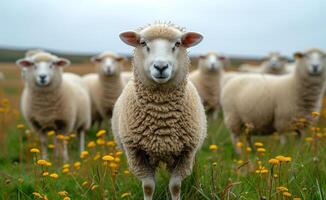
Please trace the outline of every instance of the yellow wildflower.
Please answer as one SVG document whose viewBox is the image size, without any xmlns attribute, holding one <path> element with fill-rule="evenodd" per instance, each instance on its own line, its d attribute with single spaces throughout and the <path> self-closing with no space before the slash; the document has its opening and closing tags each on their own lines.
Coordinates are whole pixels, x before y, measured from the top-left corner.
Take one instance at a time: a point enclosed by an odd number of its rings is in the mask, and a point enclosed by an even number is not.
<svg viewBox="0 0 326 200">
<path fill-rule="evenodd" d="M 293 200 L 300 200 L 302 199 L 298 197 L 294 197 Z"/>
<path fill-rule="evenodd" d="M 62 171 L 62 173 L 66 174 L 67 173 L 71 170 L 68 168 L 64 168 Z"/>
<path fill-rule="evenodd" d="M 56 139 L 63 140 L 65 139 L 65 136 L 62 134 L 58 134 L 56 137 L 58 138 Z"/>
<path fill-rule="evenodd" d="M 257 147 L 263 147 L 263 143 L 259 142 L 255 142 L 254 145 Z"/>
<path fill-rule="evenodd" d="M 287 162 L 289 162 L 293 159 L 290 157 L 284 157 L 284 161 Z"/>
<path fill-rule="evenodd" d="M 53 131 L 48 131 L 47 134 L 49 136 L 55 135 L 55 131 L 51 130 Z"/>
<path fill-rule="evenodd" d="M 273 165 L 275 165 L 279 164 L 280 161 L 277 159 L 273 158 L 268 161 L 268 162 Z"/>
<path fill-rule="evenodd" d="M 122 151 L 118 151 L 114 154 L 117 156 L 120 156 L 124 153 Z"/>
<path fill-rule="evenodd" d="M 38 165 L 42 165 L 46 166 L 47 165 L 47 161 L 42 159 L 38 160 L 37 159 L 37 163 Z"/>
<path fill-rule="evenodd" d="M 93 160 L 97 160 L 101 158 L 101 154 L 98 152 L 97 152 L 93 159 Z"/>
<path fill-rule="evenodd" d="M 36 192 L 31 193 L 37 198 L 43 198 L 43 197 L 40 193 Z"/>
<path fill-rule="evenodd" d="M 65 164 L 64 163 L 63 168 L 69 168 L 70 166 L 70 164 Z"/>
<path fill-rule="evenodd" d="M 36 148 L 32 148 L 31 150 L 30 148 L 30 152 L 35 153 L 40 153 L 40 150 Z"/>
<path fill-rule="evenodd" d="M 115 142 L 113 141 L 109 141 L 105 144 L 110 147 L 114 147 L 115 146 Z"/>
<path fill-rule="evenodd" d="M 22 124 L 18 124 L 17 127 L 19 129 L 23 129 L 24 127 L 24 125 Z"/>
<path fill-rule="evenodd" d="M 252 150 L 250 147 L 246 147 L 246 151 L 249 152 L 253 151 Z"/>
<path fill-rule="evenodd" d="M 312 112 L 311 114 L 313 118 L 316 118 L 320 116 L 320 113 L 318 112 Z"/>
<path fill-rule="evenodd" d="M 50 177 L 56 179 L 59 177 L 58 174 L 54 173 L 52 173 L 51 172 Z"/>
<path fill-rule="evenodd" d="M 243 143 L 241 142 L 237 142 L 236 145 L 237 148 L 242 148 L 243 147 Z"/>
<path fill-rule="evenodd" d="M 212 151 L 216 151 L 218 148 L 218 146 L 214 144 L 213 144 L 209 146 L 209 149 Z"/>
<path fill-rule="evenodd" d="M 48 148 L 50 149 L 54 149 L 55 147 L 55 145 L 53 144 L 48 144 Z"/>
<path fill-rule="evenodd" d="M 96 185 L 93 185 L 91 188 L 91 190 L 94 190 L 100 186 Z"/>
<path fill-rule="evenodd" d="M 293 195 L 291 193 L 286 191 L 286 192 L 281 193 L 283 194 L 283 196 L 287 197 L 291 197 Z"/>
<path fill-rule="evenodd" d="M 288 189 L 287 188 L 283 186 L 280 186 L 276 188 L 278 191 L 285 192 L 283 191 L 288 191 Z"/>
<path fill-rule="evenodd" d="M 48 176 L 49 174 L 50 173 L 46 171 L 42 173 L 42 176 Z"/>
<path fill-rule="evenodd" d="M 106 155 L 101 158 L 105 161 L 113 161 L 114 159 L 114 157 L 110 155 Z"/>
<path fill-rule="evenodd" d="M 105 145 L 105 140 L 102 138 L 98 138 L 96 141 L 97 144 L 100 145 Z"/>
<path fill-rule="evenodd" d="M 102 135 L 106 134 L 106 130 L 99 130 L 96 135 L 97 137 L 101 137 Z"/>
<path fill-rule="evenodd" d="M 275 157 L 276 159 L 282 162 L 285 161 L 285 156 L 279 155 Z"/>
<path fill-rule="evenodd" d="M 68 197 L 64 197 L 63 200 L 71 200 L 71 198 L 67 196 Z"/>
<path fill-rule="evenodd" d="M 124 198 L 132 195 L 131 194 L 130 192 L 125 192 L 127 193 L 123 193 L 121 196 L 121 198 Z"/>
<path fill-rule="evenodd" d="M 110 163 L 109 167 L 112 169 L 115 169 L 119 166 L 115 163 Z"/>
<path fill-rule="evenodd" d="M 87 151 L 82 151 L 80 155 L 80 158 L 87 158 L 85 157 L 89 156 L 89 152 Z"/>
<path fill-rule="evenodd" d="M 87 145 L 88 148 L 92 148 L 96 146 L 96 143 L 94 141 L 90 141 Z"/>
<path fill-rule="evenodd" d="M 129 170 L 124 170 L 124 174 L 127 175 L 131 174 L 130 173 Z"/>
<path fill-rule="evenodd" d="M 238 164 L 240 165 L 244 163 L 244 161 L 242 160 L 238 160 L 237 163 Z"/>
<path fill-rule="evenodd" d="M 263 153 L 266 152 L 266 149 L 264 148 L 259 148 L 258 147 L 257 152 Z"/>
<path fill-rule="evenodd" d="M 113 160 L 117 163 L 119 163 L 121 161 L 119 157 L 117 157 Z"/>
<path fill-rule="evenodd" d="M 76 138 L 76 134 L 74 133 L 73 133 L 69 135 L 71 139 L 72 138 Z"/>
<path fill-rule="evenodd" d="M 80 169 L 81 165 L 81 163 L 79 162 L 75 162 L 74 165 L 75 170 L 76 169 Z"/>
<path fill-rule="evenodd" d="M 86 182 L 85 180 L 82 184 L 82 186 L 87 186 L 88 184 L 87 180 Z"/>
<path fill-rule="evenodd" d="M 66 191 L 60 191 L 57 193 L 61 196 L 68 196 L 68 192 Z"/>
</svg>

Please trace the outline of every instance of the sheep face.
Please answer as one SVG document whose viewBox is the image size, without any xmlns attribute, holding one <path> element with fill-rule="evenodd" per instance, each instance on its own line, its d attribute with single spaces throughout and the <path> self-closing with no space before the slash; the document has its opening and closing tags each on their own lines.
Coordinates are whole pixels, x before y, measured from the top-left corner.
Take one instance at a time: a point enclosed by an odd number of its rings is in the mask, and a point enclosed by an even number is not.
<svg viewBox="0 0 326 200">
<path fill-rule="evenodd" d="M 205 72 L 210 72 L 217 71 L 226 67 L 227 64 L 226 59 L 224 56 L 220 56 L 214 53 L 209 53 L 205 55 L 201 55 L 199 58 L 199 66 L 200 70 L 207 71 Z"/>
<path fill-rule="evenodd" d="M 296 60 L 298 63 L 298 70 L 299 70 L 303 73 L 307 73 L 313 76 L 319 76 L 325 74 L 326 72 L 325 67 L 326 69 L 326 54 L 319 50 L 313 50 L 305 53 L 296 53 L 295 56 Z"/>
<path fill-rule="evenodd" d="M 92 62 L 96 64 L 98 73 L 101 74 L 108 75 L 106 76 L 118 75 L 123 65 L 123 63 L 124 57 L 123 57 L 116 55 L 111 54 L 109 55 L 102 55 L 94 56 L 91 60 Z"/>
<path fill-rule="evenodd" d="M 279 54 L 275 54 L 275 52 L 273 55 L 272 53 L 266 61 L 267 64 L 270 69 L 274 71 L 279 71 L 283 70 L 287 62 L 285 58 L 281 57 Z"/>
<path fill-rule="evenodd" d="M 69 64 L 69 61 L 65 59 L 52 56 L 47 57 L 43 55 L 40 55 L 42 56 L 38 56 L 29 58 L 24 58 L 17 61 L 18 65 L 23 68 L 24 74 L 24 78 L 29 84 L 33 84 L 39 87 L 46 87 L 50 85 L 56 85 L 61 82 L 61 78 L 62 68 L 60 68 Z"/>
<path fill-rule="evenodd" d="M 185 78 L 188 71 L 189 57 L 188 59 L 186 48 L 196 45 L 202 40 L 202 36 L 198 33 L 190 32 L 185 33 L 171 27 L 158 26 L 150 27 L 140 32 L 129 31 L 121 33 L 120 36 L 121 40 L 127 44 L 135 47 L 134 61 L 135 73 L 139 75 L 141 81 L 145 84 L 155 84 L 176 83 Z"/>
</svg>

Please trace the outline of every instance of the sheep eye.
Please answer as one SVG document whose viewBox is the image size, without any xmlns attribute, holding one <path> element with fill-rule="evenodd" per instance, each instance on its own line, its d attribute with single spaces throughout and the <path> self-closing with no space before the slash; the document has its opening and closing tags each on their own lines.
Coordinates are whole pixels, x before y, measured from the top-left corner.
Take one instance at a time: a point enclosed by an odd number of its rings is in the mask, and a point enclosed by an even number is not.
<svg viewBox="0 0 326 200">
<path fill-rule="evenodd" d="M 181 43 L 179 41 L 175 43 L 175 47 L 180 47 Z"/>
<path fill-rule="evenodd" d="M 140 43 L 143 47 L 147 46 L 146 42 L 144 41 L 140 42 Z"/>
</svg>

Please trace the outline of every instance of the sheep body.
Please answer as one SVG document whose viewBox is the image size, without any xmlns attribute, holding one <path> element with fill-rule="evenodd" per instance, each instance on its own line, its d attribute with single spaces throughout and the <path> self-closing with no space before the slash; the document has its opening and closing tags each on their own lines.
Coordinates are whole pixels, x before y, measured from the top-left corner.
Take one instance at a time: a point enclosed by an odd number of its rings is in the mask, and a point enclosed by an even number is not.
<svg viewBox="0 0 326 200">
<path fill-rule="evenodd" d="M 129 80 L 132 74 L 128 72 L 120 72 L 121 68 L 118 63 L 114 63 L 111 65 L 116 65 L 115 72 L 109 75 L 105 74 L 100 68 L 102 67 L 103 63 L 95 63 L 98 65 L 97 68 L 98 73 L 87 74 L 83 77 L 83 81 L 87 86 L 87 88 L 91 97 L 91 105 L 92 109 L 91 113 L 93 124 L 97 122 L 101 123 L 105 118 L 111 118 L 112 114 L 113 107 L 117 99 L 121 93 L 124 87 Z M 105 52 L 95 57 L 94 59 L 103 59 L 107 58 L 112 59 L 120 58 L 119 56 L 113 53 L 109 52 Z"/>
<path fill-rule="evenodd" d="M 74 131 L 81 133 L 81 149 L 82 151 L 84 142 L 82 136 L 83 138 L 84 133 L 90 126 L 90 98 L 85 88 L 82 84 L 82 81 L 80 77 L 76 75 L 68 73 L 62 73 L 60 68 L 60 72 L 54 75 L 53 80 L 54 83 L 46 87 L 39 87 L 34 84 L 34 79 L 25 78 L 26 83 L 21 98 L 21 108 L 23 116 L 31 128 L 40 134 L 41 138 L 42 150 L 43 157 L 46 157 L 46 137 L 47 131 L 54 130 L 58 133 L 65 134 L 71 133 Z M 56 56 L 46 53 L 38 53 L 28 59 L 34 62 L 44 62 L 57 59 Z M 68 158 L 67 152 L 64 152 L 64 159 L 67 160 Z M 29 72 L 28 70 L 26 76 L 34 76 Z"/>
<path fill-rule="evenodd" d="M 181 182 L 183 178 L 191 173 L 195 154 L 201 146 L 206 135 L 206 119 L 204 109 L 199 96 L 194 86 L 187 78 L 189 63 L 189 58 L 184 47 L 180 47 L 177 61 L 171 61 L 179 64 L 166 66 L 167 70 L 172 66 L 176 67 L 175 76 L 168 82 L 164 82 L 154 79 L 152 73 L 145 75 L 144 63 L 152 63 L 147 59 L 155 59 L 155 55 L 161 58 L 168 58 L 162 55 L 172 55 L 170 50 L 163 53 L 156 55 L 154 50 L 153 57 L 144 57 L 143 50 L 139 45 L 137 37 L 144 37 L 153 43 L 152 49 L 160 45 L 171 46 L 170 41 L 174 41 L 182 36 L 184 32 L 180 29 L 170 24 L 163 24 L 159 23 L 150 25 L 135 32 L 124 32 L 125 37 L 123 41 L 133 46 L 137 46 L 134 51 L 133 68 L 134 70 L 133 77 L 129 82 L 118 99 L 114 107 L 112 121 L 112 129 L 114 137 L 120 147 L 124 149 L 128 160 L 129 168 L 136 176 L 142 180 L 144 195 L 144 199 L 148 200 L 152 199 L 155 186 L 155 171 L 161 161 L 167 164 L 167 169 L 171 172 L 171 176 L 169 185 L 172 199 L 179 199 L 181 190 Z M 198 37 L 197 33 L 190 32 L 190 37 Z M 185 42 L 194 42 L 194 39 L 190 39 Z M 160 61 L 153 61 L 160 63 L 165 61 L 161 59 Z M 129 40 L 131 34 L 134 40 Z"/>
<path fill-rule="evenodd" d="M 242 132 L 241 128 L 246 124 L 251 124 L 254 130 L 252 134 L 271 134 L 276 131 L 280 133 L 290 130 L 295 130 L 301 133 L 302 129 L 291 126 L 299 119 L 304 118 L 311 120 L 311 112 L 320 110 L 322 95 L 324 90 L 325 74 L 325 68 L 320 76 L 314 76 L 305 71 L 307 67 L 305 67 L 303 62 L 298 61 L 297 65 L 300 65 L 294 73 L 282 76 L 252 74 L 244 75 L 235 77 L 228 81 L 222 91 L 221 100 L 224 112 L 224 120 L 232 135 L 234 144 L 238 141 L 239 137 Z M 307 54 L 314 53 L 308 50 Z"/>
</svg>

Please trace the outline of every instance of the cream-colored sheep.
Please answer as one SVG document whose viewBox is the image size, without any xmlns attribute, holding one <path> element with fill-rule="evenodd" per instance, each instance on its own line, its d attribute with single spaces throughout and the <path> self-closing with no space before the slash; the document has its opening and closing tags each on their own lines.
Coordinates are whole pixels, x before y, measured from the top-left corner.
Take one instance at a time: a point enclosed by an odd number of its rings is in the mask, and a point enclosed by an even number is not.
<svg viewBox="0 0 326 200">
<path fill-rule="evenodd" d="M 239 138 L 242 133 L 242 127 L 249 123 L 254 128 L 250 134 L 258 134 L 262 135 L 271 134 L 275 131 L 282 133 L 290 130 L 294 130 L 300 134 L 303 133 L 302 127 L 296 127 L 292 126 L 299 118 L 305 118 L 309 121 L 312 120 L 310 116 L 313 111 L 319 111 L 321 106 L 321 102 L 323 95 L 326 76 L 326 57 L 325 53 L 317 49 L 312 49 L 307 51 L 303 54 L 299 53 L 296 54 L 296 65 L 295 72 L 287 75 L 281 76 L 251 74 L 240 76 L 233 78 L 223 87 L 221 97 L 221 102 L 224 112 L 224 120 L 227 127 L 231 133 L 234 146 L 239 140 Z"/>
<path fill-rule="evenodd" d="M 220 101 L 219 103 L 220 95 L 220 83 L 222 78 L 224 74 L 224 68 L 228 65 L 228 61 L 225 56 L 212 52 L 210 52 L 205 55 L 200 55 L 198 63 L 198 68 L 192 72 L 190 74 L 189 78 L 196 88 L 199 94 L 204 105 L 205 109 L 208 114 L 213 114 L 213 118 L 215 118 L 218 111 L 220 107 Z"/>
<path fill-rule="evenodd" d="M 269 55 L 261 65 L 257 66 L 253 66 L 248 64 L 244 64 L 240 66 L 239 70 L 243 72 L 261 73 L 268 74 L 273 74 L 278 75 L 283 74 L 287 74 L 288 72 L 286 69 L 285 65 L 287 64 L 287 60 L 277 52 L 273 52 L 269 54 Z"/>
<path fill-rule="evenodd" d="M 133 63 L 134 77 L 127 85 L 118 99 L 113 111 L 112 124 L 113 133 L 118 144 L 125 150 L 130 170 L 142 181 L 144 200 L 152 199 L 155 187 L 155 171 L 158 166 L 159 162 L 164 162 L 171 173 L 169 188 L 173 200 L 180 199 L 182 179 L 191 173 L 195 155 L 201 146 L 206 135 L 206 119 L 204 109 L 199 96 L 194 86 L 188 79 L 189 58 L 186 49 L 199 43 L 203 39 L 200 34 L 193 32 L 187 32 L 171 24 L 157 23 L 132 31 L 120 33 L 120 38 L 126 43 L 135 47 Z"/>
<path fill-rule="evenodd" d="M 88 74 L 83 77 L 83 80 L 87 86 L 91 97 L 92 107 L 92 122 L 93 124 L 97 122 L 100 125 L 103 119 L 111 119 L 113 107 L 117 99 L 120 95 L 124 87 L 130 78 L 132 74 L 129 72 L 120 72 L 123 66 L 123 62 L 125 58 L 114 53 L 110 52 L 104 52 L 94 57 L 91 60 L 96 66 L 97 73 Z"/>
<path fill-rule="evenodd" d="M 0 81 L 4 80 L 5 78 L 4 74 L 1 72 L 0 73 Z"/>
<path fill-rule="evenodd" d="M 39 133 L 40 137 L 42 153 L 43 158 L 47 158 L 47 132 L 53 130 L 60 134 L 66 134 L 77 131 L 80 135 L 80 150 L 82 151 L 84 147 L 84 136 L 85 132 L 90 126 L 90 99 L 86 89 L 81 85 L 82 81 L 81 78 L 76 75 L 62 72 L 62 68 L 70 63 L 69 61 L 51 54 L 43 52 L 40 52 L 32 56 L 24 58 L 17 61 L 17 64 L 22 67 L 27 69 L 25 79 L 25 87 L 22 94 L 21 103 L 22 114 L 29 125 L 33 130 Z M 68 159 L 67 143 L 63 143 L 63 157 L 66 162 Z"/>
</svg>

